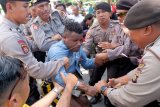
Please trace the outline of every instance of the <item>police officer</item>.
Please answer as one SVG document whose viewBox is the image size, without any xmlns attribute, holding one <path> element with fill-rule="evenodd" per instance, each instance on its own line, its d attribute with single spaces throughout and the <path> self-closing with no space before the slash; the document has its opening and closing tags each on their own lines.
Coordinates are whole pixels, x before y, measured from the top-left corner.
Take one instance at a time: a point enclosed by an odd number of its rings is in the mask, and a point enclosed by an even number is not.
<svg viewBox="0 0 160 107">
<path fill-rule="evenodd" d="M 37 50 L 38 49 L 34 42 L 33 41 L 29 41 L 24 37 L 24 33 L 19 29 L 19 25 L 22 24 L 26 23 L 28 20 L 28 6 L 29 0 L 17 0 L 11 1 L 5 0 L 1 0 L 1 2 L 0 2 L 6 14 L 2 24 L 0 26 L 0 32 L 1 36 L 0 41 L 0 55 L 2 55 L 11 56 L 19 59 L 23 62 L 25 63 L 27 71 L 28 71 L 29 75 L 35 78 L 44 78 L 52 76 L 56 73 L 56 71 L 60 69 L 66 62 L 66 57 L 64 60 L 64 58 L 57 61 L 51 61 L 47 63 L 38 62 L 33 56 L 31 51 Z"/>
<path fill-rule="evenodd" d="M 110 79 L 109 83 L 107 85 L 105 81 L 101 81 L 98 83 L 96 85 L 97 90 L 103 94 L 108 97 L 112 104 L 119 107 L 140 107 L 145 106 L 156 107 L 159 105 L 156 103 L 151 103 L 154 105 L 148 104 L 160 98 L 160 84 L 159 86 L 160 79 L 159 75 L 160 75 L 159 69 L 160 61 L 160 30 L 159 32 L 160 26 L 160 7 L 159 0 L 143 0 L 141 1 L 140 1 L 131 8 L 127 14 L 126 18 L 125 19 L 124 24 L 129 30 L 131 37 L 131 38 L 140 48 L 145 49 L 144 54 L 137 68 L 131 71 L 126 75 L 122 77 L 115 79 Z M 109 88 L 108 85 L 112 86 L 114 88 Z M 118 85 L 120 87 L 114 87 Z"/>
<path fill-rule="evenodd" d="M 93 85 L 100 80 L 107 66 L 107 79 L 109 78 L 113 78 L 124 75 L 130 71 L 130 70 L 135 68 L 136 66 L 132 64 L 129 58 L 122 57 L 122 54 L 129 55 L 130 49 L 130 43 L 131 43 L 129 38 L 123 31 L 118 21 L 116 21 L 110 20 L 111 10 L 111 8 L 109 4 L 104 2 L 100 2 L 102 3 L 97 4 L 95 8 L 96 12 L 96 17 L 98 22 L 91 27 L 88 32 L 86 36 L 86 41 L 84 45 L 84 50 L 88 53 L 92 52 L 91 51 L 91 46 L 94 45 L 95 47 L 96 53 L 100 53 L 99 54 L 95 56 L 97 56 L 101 57 L 104 61 L 104 65 L 99 67 L 94 70 L 91 76 L 91 80 L 89 82 L 90 85 Z M 96 103 L 100 97 L 100 94 L 96 99 L 91 100 L 91 102 Z"/>
<path fill-rule="evenodd" d="M 63 34 L 64 30 L 63 20 L 59 14 L 58 11 L 51 12 L 51 8 L 49 2 L 49 0 L 36 0 L 32 2 L 35 8 L 35 10 L 38 16 L 33 22 L 33 23 L 30 29 L 31 29 L 32 35 L 36 43 L 40 50 L 44 51 L 48 51 L 50 46 L 54 43 L 55 43 L 62 39 L 61 35 Z"/>
</svg>

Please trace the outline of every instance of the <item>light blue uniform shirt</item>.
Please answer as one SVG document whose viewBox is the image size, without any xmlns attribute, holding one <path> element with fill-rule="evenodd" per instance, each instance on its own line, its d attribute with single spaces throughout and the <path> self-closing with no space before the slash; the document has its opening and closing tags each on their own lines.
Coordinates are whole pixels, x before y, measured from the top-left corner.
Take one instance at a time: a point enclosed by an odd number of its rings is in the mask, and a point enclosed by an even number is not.
<svg viewBox="0 0 160 107">
<path fill-rule="evenodd" d="M 90 59 L 87 58 L 86 54 L 82 49 L 82 48 L 81 46 L 78 52 L 74 52 L 70 51 L 64 43 L 65 42 L 61 41 L 57 43 L 52 45 L 49 50 L 48 53 L 48 58 L 49 62 L 51 60 L 57 60 L 63 57 L 68 57 L 70 61 L 70 67 L 67 69 L 66 69 L 63 67 L 59 70 L 55 78 L 55 81 L 62 86 L 65 86 L 65 84 L 60 75 L 60 72 L 63 72 L 64 74 L 69 73 L 75 73 L 77 70 L 78 72 L 81 76 L 80 66 L 79 68 L 79 63 L 84 67 L 82 68 L 89 69 L 93 68 L 95 67 L 94 58 Z"/>
</svg>

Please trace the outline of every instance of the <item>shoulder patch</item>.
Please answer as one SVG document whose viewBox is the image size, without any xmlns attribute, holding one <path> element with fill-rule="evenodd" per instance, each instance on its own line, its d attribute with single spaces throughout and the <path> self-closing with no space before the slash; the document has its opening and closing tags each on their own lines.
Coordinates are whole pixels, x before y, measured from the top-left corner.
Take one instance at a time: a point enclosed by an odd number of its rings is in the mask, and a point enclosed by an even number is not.
<svg viewBox="0 0 160 107">
<path fill-rule="evenodd" d="M 85 40 L 86 39 L 87 39 L 91 37 L 91 32 L 89 30 L 86 34 Z"/>
<path fill-rule="evenodd" d="M 142 58 L 139 62 L 139 64 L 136 71 L 135 72 L 134 77 L 133 75 L 132 81 L 133 83 L 137 83 L 137 80 L 142 72 L 142 70 L 145 66 L 145 64 Z"/>
<path fill-rule="evenodd" d="M 24 54 L 27 54 L 29 52 L 29 48 L 25 42 L 24 40 L 18 40 L 17 42 L 19 43 L 21 47 Z"/>
</svg>

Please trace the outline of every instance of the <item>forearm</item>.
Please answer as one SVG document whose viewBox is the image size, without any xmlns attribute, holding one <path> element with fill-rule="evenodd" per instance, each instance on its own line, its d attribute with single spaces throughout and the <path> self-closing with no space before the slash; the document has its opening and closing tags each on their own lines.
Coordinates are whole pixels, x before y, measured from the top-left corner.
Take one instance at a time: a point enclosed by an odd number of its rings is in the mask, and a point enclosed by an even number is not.
<svg viewBox="0 0 160 107">
<path fill-rule="evenodd" d="M 127 75 L 120 77 L 116 79 L 115 78 L 115 83 L 118 83 L 119 85 L 123 85 L 127 84 L 130 80 L 129 76 Z"/>
<path fill-rule="evenodd" d="M 110 61 L 114 60 L 120 57 L 122 53 L 126 55 L 127 55 L 127 51 L 125 47 L 126 46 L 119 46 L 114 49 L 107 49 L 107 51 L 108 57 Z"/>
<path fill-rule="evenodd" d="M 85 92 L 89 91 L 88 90 L 89 85 L 85 83 L 81 82 L 79 82 L 78 89 L 83 91 Z"/>
<path fill-rule="evenodd" d="M 47 95 L 32 105 L 31 107 L 49 107 L 51 103 L 52 103 L 55 98 L 57 98 L 58 94 L 56 92 L 52 91 L 50 91 Z"/>
<path fill-rule="evenodd" d="M 70 107 L 71 98 L 72 94 L 72 87 L 70 85 L 66 85 L 66 86 L 61 97 L 56 106 L 57 107 Z M 67 99 L 67 100 L 66 101 L 66 99 Z"/>
</svg>

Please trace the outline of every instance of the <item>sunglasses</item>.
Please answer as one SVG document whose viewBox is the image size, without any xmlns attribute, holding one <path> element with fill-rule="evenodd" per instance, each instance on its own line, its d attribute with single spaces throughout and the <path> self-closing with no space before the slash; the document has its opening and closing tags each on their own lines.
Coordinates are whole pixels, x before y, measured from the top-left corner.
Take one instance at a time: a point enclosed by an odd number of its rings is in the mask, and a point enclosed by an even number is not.
<svg viewBox="0 0 160 107">
<path fill-rule="evenodd" d="M 118 12 L 120 13 L 116 13 L 118 17 L 124 16 L 128 13 L 126 12 Z"/>
</svg>

